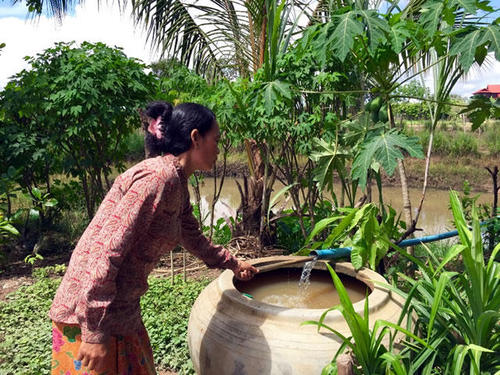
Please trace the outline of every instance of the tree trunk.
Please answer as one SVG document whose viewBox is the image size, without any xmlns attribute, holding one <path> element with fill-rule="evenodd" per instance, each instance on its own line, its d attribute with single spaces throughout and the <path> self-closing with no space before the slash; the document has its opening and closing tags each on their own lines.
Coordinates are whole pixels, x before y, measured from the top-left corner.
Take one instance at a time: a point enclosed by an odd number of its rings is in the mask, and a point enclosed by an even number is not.
<svg viewBox="0 0 500 375">
<path fill-rule="evenodd" d="M 412 219 L 411 202 L 409 194 L 408 182 L 403 160 L 398 160 L 398 169 L 400 176 L 403 204 L 403 211 L 405 218 L 406 223 L 408 228 L 412 225 Z"/>
<path fill-rule="evenodd" d="M 403 160 L 398 159 L 398 169 L 400 177 L 401 187 L 402 191 L 403 207 L 403 212 L 407 228 L 410 228 L 413 224 L 411 207 L 411 203 L 406 173 Z M 393 115 L 392 106 L 389 104 L 387 111 L 388 111 L 388 116 L 390 123 L 390 128 L 395 128 L 394 113 Z"/>
</svg>

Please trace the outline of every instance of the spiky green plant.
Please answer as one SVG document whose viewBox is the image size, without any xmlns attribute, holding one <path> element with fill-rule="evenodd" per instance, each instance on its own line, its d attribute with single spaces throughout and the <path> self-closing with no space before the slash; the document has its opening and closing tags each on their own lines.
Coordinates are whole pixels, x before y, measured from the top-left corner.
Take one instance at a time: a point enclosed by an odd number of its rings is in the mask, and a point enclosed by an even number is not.
<svg viewBox="0 0 500 375">
<path fill-rule="evenodd" d="M 325 311 L 318 321 L 305 321 L 303 325 L 318 325 L 318 330 L 325 328 L 340 338 L 343 342 L 330 364 L 325 367 L 323 374 L 337 374 L 336 359 L 348 347 L 354 355 L 356 364 L 354 368 L 356 374 L 372 375 L 379 374 L 392 374 L 403 375 L 407 374 L 400 355 L 394 353 L 395 332 L 398 331 L 425 347 L 429 347 L 426 343 L 408 330 L 398 325 L 385 320 L 378 320 L 374 323 L 373 328 L 369 328 L 369 312 L 368 297 L 365 300 L 363 317 L 357 314 L 346 290 L 338 276 L 331 266 L 327 264 L 340 300 L 340 304 Z M 344 318 L 351 332 L 351 336 L 347 337 L 333 328 L 324 324 L 324 320 L 330 311 L 339 310 Z M 388 347 L 383 346 L 382 340 L 388 335 L 389 339 Z"/>
<path fill-rule="evenodd" d="M 485 264 L 481 231 L 475 206 L 472 210 L 472 219 L 469 230 L 457 192 L 451 191 L 450 198 L 455 225 L 461 242 L 451 247 L 440 262 L 432 252 L 428 250 L 428 262 L 423 262 L 395 246 L 396 250 L 418 265 L 419 280 L 414 280 L 402 274 L 398 275 L 407 282 L 410 287 L 408 293 L 394 287 L 390 288 L 407 300 L 402 313 L 407 318 L 413 314 L 418 317 L 414 332 L 422 336 L 428 344 L 437 350 L 433 353 L 416 354 L 408 352 L 407 365 L 414 372 L 420 367 L 425 374 L 437 369 L 442 374 L 471 374 L 498 373 L 500 366 L 500 263 L 494 260 L 500 249 L 500 245 L 496 246 L 489 261 Z M 465 271 L 461 273 L 446 271 L 446 265 L 458 257 L 462 258 Z"/>
</svg>

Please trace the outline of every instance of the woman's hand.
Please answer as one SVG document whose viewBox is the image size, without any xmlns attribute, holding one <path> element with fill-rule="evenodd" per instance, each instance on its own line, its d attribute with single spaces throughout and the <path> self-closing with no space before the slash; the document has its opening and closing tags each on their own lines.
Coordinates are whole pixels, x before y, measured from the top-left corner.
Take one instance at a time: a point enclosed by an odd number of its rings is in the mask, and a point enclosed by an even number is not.
<svg viewBox="0 0 500 375">
<path fill-rule="evenodd" d="M 99 343 L 88 343 L 82 342 L 79 351 L 78 355 L 77 360 L 81 361 L 82 367 L 86 367 L 88 370 L 97 372 L 106 371 L 105 364 L 105 358 L 108 353 L 108 344 L 106 343 L 103 344 Z"/>
<path fill-rule="evenodd" d="M 233 271 L 237 279 L 246 281 L 252 279 L 259 271 L 258 269 L 247 262 L 239 260 L 238 261 L 238 265 Z"/>
</svg>

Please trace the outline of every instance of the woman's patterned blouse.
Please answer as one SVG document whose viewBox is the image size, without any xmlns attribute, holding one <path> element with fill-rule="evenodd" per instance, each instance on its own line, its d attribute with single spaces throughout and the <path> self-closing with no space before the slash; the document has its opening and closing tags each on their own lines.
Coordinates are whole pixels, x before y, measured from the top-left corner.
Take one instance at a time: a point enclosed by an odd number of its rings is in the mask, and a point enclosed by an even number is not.
<svg viewBox="0 0 500 375">
<path fill-rule="evenodd" d="M 190 252 L 201 259 L 210 267 L 236 269 L 238 260 L 221 246 L 215 246 L 200 233 L 198 222 L 192 214 L 186 176 L 176 157 L 172 154 L 144 160 L 119 176 L 106 196 L 93 219 L 83 234 L 73 252 L 67 271 L 57 292 L 49 313 L 50 318 L 56 322 L 79 325 L 82 330 L 82 341 L 90 343 L 102 343 L 111 335 L 126 334 L 137 329 L 141 322 L 139 299 L 148 289 L 147 278 L 161 256 L 175 248 L 179 243 Z"/>
</svg>

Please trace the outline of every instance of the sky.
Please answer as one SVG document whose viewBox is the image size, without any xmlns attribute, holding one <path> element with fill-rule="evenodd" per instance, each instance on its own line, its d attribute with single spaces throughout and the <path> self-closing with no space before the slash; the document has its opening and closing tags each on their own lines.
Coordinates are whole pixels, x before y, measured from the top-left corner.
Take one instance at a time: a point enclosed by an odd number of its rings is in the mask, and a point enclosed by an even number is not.
<svg viewBox="0 0 500 375">
<path fill-rule="evenodd" d="M 109 1 L 101 1 L 99 7 L 96 0 L 86 0 L 83 5 L 78 5 L 64 18 L 62 23 L 43 15 L 37 19 L 33 20 L 27 16 L 27 11 L 24 4 L 17 4 L 12 6 L 10 1 L 0 0 L 0 43 L 5 43 L 6 47 L 0 51 L 0 89 L 6 85 L 12 75 L 28 67 L 23 56 L 33 56 L 61 41 L 75 41 L 103 42 L 110 46 L 117 46 L 122 47 L 126 56 L 138 58 L 147 64 L 158 60 L 159 55 L 146 40 L 146 35 L 141 26 L 135 26 L 128 10 L 120 12 L 117 5 Z M 500 84 L 500 62 L 491 57 L 491 61 L 486 67 L 470 72 L 466 79 L 457 83 L 452 93 L 462 96 L 469 97 L 471 93 L 484 87 L 488 84 Z M 496 8 L 500 8 L 500 0 L 494 0 L 490 3 Z"/>
</svg>

